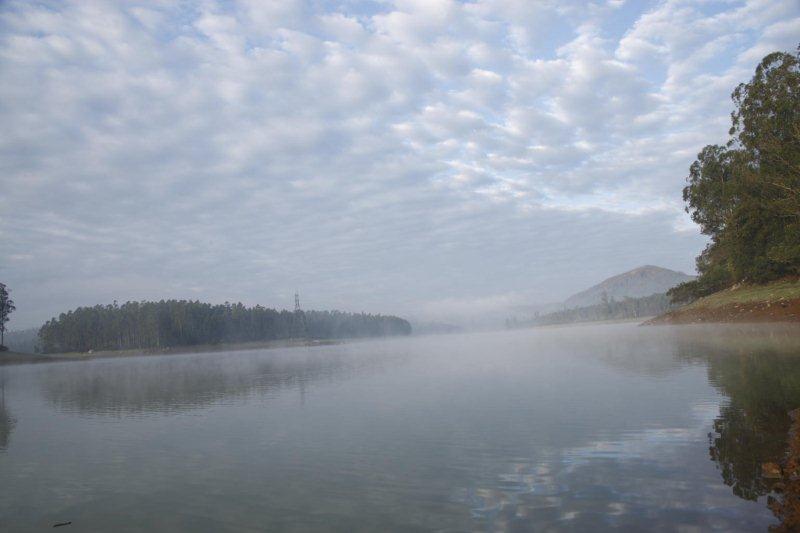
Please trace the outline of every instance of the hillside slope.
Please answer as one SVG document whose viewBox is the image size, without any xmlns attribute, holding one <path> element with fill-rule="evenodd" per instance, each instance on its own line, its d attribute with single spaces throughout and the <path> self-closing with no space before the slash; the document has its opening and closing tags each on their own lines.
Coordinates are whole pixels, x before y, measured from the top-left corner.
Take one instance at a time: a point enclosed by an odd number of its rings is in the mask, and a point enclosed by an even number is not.
<svg viewBox="0 0 800 533">
<path fill-rule="evenodd" d="M 659 324 L 677 324 L 731 322 L 800 322 L 800 279 L 786 279 L 763 285 L 741 285 L 715 293 L 673 311 L 669 312 L 644 323 L 648 325 Z"/>
<path fill-rule="evenodd" d="M 678 284 L 694 279 L 694 277 L 677 271 L 650 265 L 646 265 L 627 272 L 614 276 L 568 298 L 564 303 L 567 308 L 584 307 L 598 304 L 602 302 L 604 292 L 609 299 L 621 300 L 625 298 L 638 298 L 664 292 Z"/>
</svg>

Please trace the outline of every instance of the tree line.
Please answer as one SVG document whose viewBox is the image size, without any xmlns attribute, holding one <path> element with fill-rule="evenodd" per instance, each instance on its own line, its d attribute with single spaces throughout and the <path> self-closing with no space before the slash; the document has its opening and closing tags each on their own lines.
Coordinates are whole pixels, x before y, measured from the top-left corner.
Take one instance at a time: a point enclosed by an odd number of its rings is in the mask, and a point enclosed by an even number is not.
<svg viewBox="0 0 800 533">
<path fill-rule="evenodd" d="M 537 325 L 548 325 L 609 320 L 616 320 L 638 318 L 661 315 L 675 307 L 671 302 L 669 297 L 663 293 L 659 293 L 644 297 L 634 298 L 626 297 L 621 300 L 610 299 L 604 292 L 602 302 L 594 305 L 562 310 L 536 316 L 529 320 L 519 321 L 512 319 L 506 321 L 506 326 L 510 328 Z"/>
<path fill-rule="evenodd" d="M 184 346 L 207 345 L 304 338 L 311 339 L 338 339 L 411 334 L 411 325 L 400 317 L 333 311 L 279 311 L 261 306 L 248 307 L 240 303 L 210 304 L 197 301 L 173 300 L 156 301 L 147 301 L 77 308 L 48 321 L 39 330 L 39 351 L 44 353 L 83 352 L 94 350 L 156 349 Z"/>
<path fill-rule="evenodd" d="M 776 52 L 766 56 L 757 67 L 751 80 L 738 86 L 732 93 L 734 108 L 728 142 L 724 145 L 707 145 L 700 153 L 690 168 L 683 194 L 687 212 L 711 241 L 697 259 L 698 278 L 671 289 L 668 293 L 675 302 L 687 302 L 742 282 L 762 283 L 788 276 L 800 276 L 800 46 L 796 54 Z"/>
</svg>

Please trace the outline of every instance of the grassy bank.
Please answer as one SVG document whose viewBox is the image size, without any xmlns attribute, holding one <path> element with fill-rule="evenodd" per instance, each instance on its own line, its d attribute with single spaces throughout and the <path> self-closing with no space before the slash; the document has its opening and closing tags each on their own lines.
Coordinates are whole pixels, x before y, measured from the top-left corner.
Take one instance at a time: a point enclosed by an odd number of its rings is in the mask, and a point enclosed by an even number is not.
<svg viewBox="0 0 800 533">
<path fill-rule="evenodd" d="M 700 299 L 690 304 L 646 322 L 645 324 L 679 324 L 713 322 L 800 322 L 800 279 L 785 279 L 762 285 L 741 284 Z"/>
</svg>

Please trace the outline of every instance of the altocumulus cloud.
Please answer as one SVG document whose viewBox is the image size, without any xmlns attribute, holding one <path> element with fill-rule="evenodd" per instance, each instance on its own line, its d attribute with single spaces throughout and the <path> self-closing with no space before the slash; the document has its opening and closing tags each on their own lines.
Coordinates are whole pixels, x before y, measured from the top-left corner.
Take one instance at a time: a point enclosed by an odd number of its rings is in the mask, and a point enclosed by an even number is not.
<svg viewBox="0 0 800 533">
<path fill-rule="evenodd" d="M 748 78 L 759 59 L 769 51 L 794 49 L 800 30 L 800 5 L 795 0 L 622 2 L 396 0 L 375 2 L 226 1 L 222 2 L 80 2 L 3 2 L 0 6 L 0 166 L 0 279 L 11 286 L 19 308 L 11 327 L 34 326 L 65 308 L 114 300 L 172 297 L 286 306 L 297 287 L 309 306 L 445 318 L 456 311 L 557 299 L 609 275 L 647 262 L 689 271 L 703 241 L 684 216 L 679 196 L 687 166 L 703 144 L 725 140 L 732 87 Z"/>
</svg>

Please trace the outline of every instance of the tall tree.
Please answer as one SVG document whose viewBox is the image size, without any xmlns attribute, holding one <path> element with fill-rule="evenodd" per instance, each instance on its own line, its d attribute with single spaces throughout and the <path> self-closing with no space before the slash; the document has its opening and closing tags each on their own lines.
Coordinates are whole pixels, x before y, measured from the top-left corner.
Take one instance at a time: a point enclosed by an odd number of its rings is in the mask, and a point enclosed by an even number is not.
<svg viewBox="0 0 800 533">
<path fill-rule="evenodd" d="M 4 349 L 4 334 L 6 330 L 6 324 L 10 319 L 10 314 L 16 309 L 13 301 L 10 297 L 10 291 L 5 284 L 0 283 L 0 349 Z"/>
<path fill-rule="evenodd" d="M 731 95 L 734 105 L 731 120 L 730 139 L 726 146 L 710 145 L 705 147 L 691 166 L 683 194 L 687 212 L 712 241 L 697 259 L 699 279 L 679 286 L 670 292 L 674 301 L 687 301 L 716 291 L 737 282 L 764 282 L 790 275 L 800 275 L 800 46 L 795 54 L 780 52 L 771 53 L 762 59 L 750 81 L 739 85 Z"/>
<path fill-rule="evenodd" d="M 774 263 L 773 270 L 800 274 L 800 45 L 796 54 L 777 52 L 767 55 L 758 66 L 751 81 L 738 86 L 732 96 L 735 105 L 730 133 L 733 137 L 731 143 L 743 152 L 742 178 L 753 211 L 762 211 L 771 223 L 770 228 L 760 230 L 769 237 L 763 239 L 765 262 Z M 751 238 L 759 230 L 751 230 L 743 236 Z"/>
</svg>

